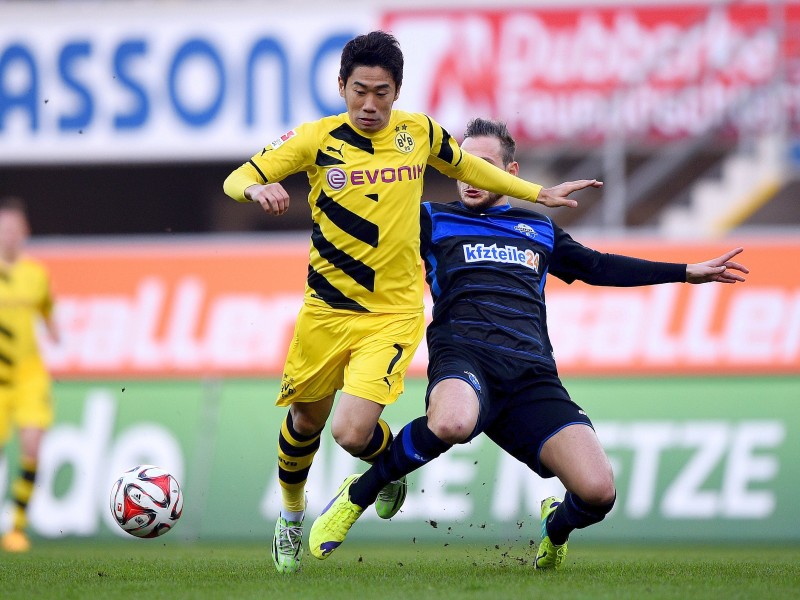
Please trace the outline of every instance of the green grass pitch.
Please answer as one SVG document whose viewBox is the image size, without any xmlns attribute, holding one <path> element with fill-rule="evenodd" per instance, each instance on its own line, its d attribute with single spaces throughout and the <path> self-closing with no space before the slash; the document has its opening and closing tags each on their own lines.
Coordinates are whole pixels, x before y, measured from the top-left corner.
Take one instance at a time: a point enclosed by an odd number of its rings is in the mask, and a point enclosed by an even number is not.
<svg viewBox="0 0 800 600">
<path fill-rule="evenodd" d="M 602 546 L 573 540 L 567 565 L 559 572 L 542 572 L 532 569 L 533 548 L 522 545 L 422 545 L 410 543 L 344 546 L 325 562 L 306 555 L 302 572 L 288 576 L 276 573 L 271 563 L 267 539 L 263 545 L 189 544 L 160 539 L 101 544 L 40 542 L 26 555 L 0 555 L 0 598 L 7 600 L 39 598 L 112 598 L 175 599 L 264 598 L 347 600 L 373 598 L 389 599 L 548 598 L 636 599 L 641 598 L 800 598 L 800 547 Z"/>
</svg>

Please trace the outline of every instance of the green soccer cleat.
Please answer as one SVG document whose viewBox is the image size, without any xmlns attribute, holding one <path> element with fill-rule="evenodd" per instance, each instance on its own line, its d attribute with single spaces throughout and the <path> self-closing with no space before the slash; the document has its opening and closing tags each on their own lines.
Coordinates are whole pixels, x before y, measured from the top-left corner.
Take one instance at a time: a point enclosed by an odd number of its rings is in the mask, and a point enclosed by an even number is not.
<svg viewBox="0 0 800 600">
<path fill-rule="evenodd" d="M 375 509 L 379 517 L 383 519 L 390 519 L 396 515 L 402 507 L 407 495 L 407 480 L 405 475 L 401 479 L 392 482 L 383 487 L 380 492 L 375 503 Z"/>
<path fill-rule="evenodd" d="M 303 532 L 303 521 L 288 521 L 279 516 L 276 523 L 272 547 L 272 557 L 276 568 L 279 573 L 293 573 L 299 571 L 303 554 L 302 540 Z"/>
<path fill-rule="evenodd" d="M 312 555 L 318 559 L 325 559 L 337 548 L 343 543 L 350 528 L 365 510 L 349 500 L 349 488 L 360 476 L 356 474 L 346 478 L 335 496 L 313 523 L 310 533 L 309 544 Z"/>
<path fill-rule="evenodd" d="M 568 541 L 561 545 L 555 545 L 551 542 L 547 532 L 546 525 L 548 518 L 563 501 L 555 497 L 549 497 L 541 502 L 541 541 L 539 545 L 534 565 L 535 569 L 560 569 L 566 558 L 568 546 Z"/>
</svg>

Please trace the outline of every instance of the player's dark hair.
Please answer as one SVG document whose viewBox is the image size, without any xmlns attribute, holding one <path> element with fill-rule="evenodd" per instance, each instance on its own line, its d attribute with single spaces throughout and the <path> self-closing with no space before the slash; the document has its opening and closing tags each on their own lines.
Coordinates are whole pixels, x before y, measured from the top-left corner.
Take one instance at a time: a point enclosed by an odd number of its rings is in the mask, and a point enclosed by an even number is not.
<svg viewBox="0 0 800 600">
<path fill-rule="evenodd" d="M 378 67 L 384 68 L 392 75 L 397 91 L 402 86 L 404 59 L 398 42 L 394 36 L 379 30 L 358 36 L 348 42 L 342 52 L 339 76 L 345 84 L 357 66 Z"/>
<path fill-rule="evenodd" d="M 464 136 L 465 139 L 469 137 L 493 137 L 499 140 L 501 144 L 502 158 L 504 166 L 508 166 L 515 158 L 516 144 L 505 123 L 497 121 L 479 118 L 475 118 L 468 123 Z"/>
<path fill-rule="evenodd" d="M 8 196 L 0 198 L 0 211 L 11 211 L 20 213 L 27 218 L 27 208 L 25 202 L 20 198 L 12 196 Z"/>
</svg>

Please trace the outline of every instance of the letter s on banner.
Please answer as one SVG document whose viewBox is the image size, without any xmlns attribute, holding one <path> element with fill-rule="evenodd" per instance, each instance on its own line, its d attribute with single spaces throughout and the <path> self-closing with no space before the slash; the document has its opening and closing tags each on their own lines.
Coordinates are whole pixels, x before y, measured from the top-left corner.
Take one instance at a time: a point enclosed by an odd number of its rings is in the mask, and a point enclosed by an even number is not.
<svg viewBox="0 0 800 600">
<path fill-rule="evenodd" d="M 149 99 L 145 89 L 129 72 L 129 65 L 132 59 L 137 56 L 146 56 L 148 52 L 148 45 L 146 41 L 141 39 L 134 39 L 121 43 L 114 54 L 113 60 L 115 77 L 130 93 L 134 100 L 132 108 L 129 112 L 114 114 L 114 128 L 119 129 L 133 129 L 142 127 L 147 120 L 150 109 Z"/>
</svg>

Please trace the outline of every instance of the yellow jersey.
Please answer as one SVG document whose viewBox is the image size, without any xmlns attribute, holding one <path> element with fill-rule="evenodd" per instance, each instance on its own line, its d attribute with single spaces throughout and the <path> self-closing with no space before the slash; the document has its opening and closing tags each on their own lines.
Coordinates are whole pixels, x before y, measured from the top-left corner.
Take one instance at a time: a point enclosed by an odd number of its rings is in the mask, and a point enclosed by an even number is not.
<svg viewBox="0 0 800 600">
<path fill-rule="evenodd" d="M 306 171 L 311 188 L 308 200 L 311 206 L 312 229 L 305 303 L 342 309 L 386 313 L 407 313 L 423 310 L 423 281 L 419 251 L 419 218 L 425 168 L 430 165 L 446 175 L 495 193 L 535 201 L 541 188 L 511 175 L 481 159 L 465 153 L 443 127 L 424 114 L 393 110 L 387 128 L 369 134 L 353 127 L 346 112 L 303 124 L 280 137 L 228 176 L 224 185 L 225 192 L 237 201 L 248 201 L 243 192 L 251 185 L 279 182 L 290 174 Z"/>
<path fill-rule="evenodd" d="M 13 367 L 32 361 L 41 361 L 36 338 L 36 322 L 39 317 L 49 318 L 53 308 L 53 301 L 49 276 L 43 265 L 33 259 L 22 257 L 10 265 L 0 264 L 0 379 L 5 379 Z"/>
</svg>

